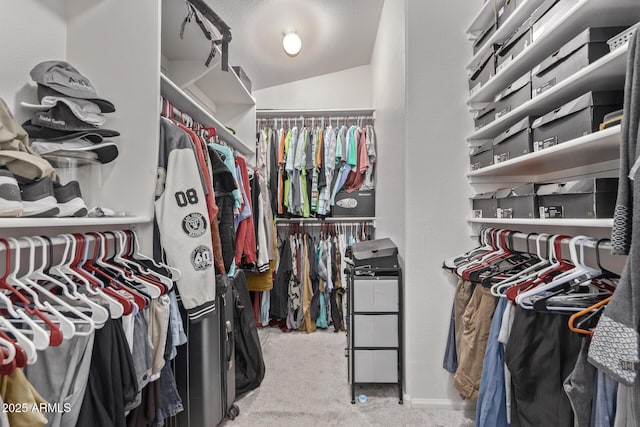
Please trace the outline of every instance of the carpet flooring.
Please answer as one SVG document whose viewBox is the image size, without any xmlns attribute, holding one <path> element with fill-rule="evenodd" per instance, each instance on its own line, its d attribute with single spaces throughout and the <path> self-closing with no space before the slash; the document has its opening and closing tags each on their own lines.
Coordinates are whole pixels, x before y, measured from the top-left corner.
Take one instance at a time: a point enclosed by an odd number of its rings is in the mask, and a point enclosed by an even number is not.
<svg viewBox="0 0 640 427">
<path fill-rule="evenodd" d="M 266 367 L 266 373 L 261 387 L 243 396 L 236 402 L 240 409 L 240 415 L 234 420 L 225 420 L 222 425 L 226 427 L 286 426 L 417 426 L 440 427 L 472 427 L 474 414 L 456 410 L 412 408 L 398 403 L 397 386 L 358 387 L 356 395 L 363 393 L 368 397 L 366 403 L 350 404 L 350 389 L 347 377 L 347 359 L 344 355 L 346 337 L 344 333 L 334 333 L 330 330 L 320 330 L 309 335 L 303 332 L 282 333 L 278 328 L 263 328 L 259 331 Z"/>
</svg>

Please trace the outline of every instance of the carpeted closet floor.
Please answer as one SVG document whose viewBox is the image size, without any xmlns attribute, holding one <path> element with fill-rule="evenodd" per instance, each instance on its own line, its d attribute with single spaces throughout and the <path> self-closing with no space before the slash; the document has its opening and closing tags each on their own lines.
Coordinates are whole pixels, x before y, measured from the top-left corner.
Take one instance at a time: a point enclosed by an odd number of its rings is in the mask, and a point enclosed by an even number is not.
<svg viewBox="0 0 640 427">
<path fill-rule="evenodd" d="M 473 415 L 462 411 L 438 409 L 418 409 L 398 404 L 397 388 L 393 386 L 358 388 L 356 393 L 364 393 L 369 397 L 366 403 L 350 404 L 350 389 L 347 378 L 347 360 L 344 356 L 345 333 L 334 333 L 330 330 L 320 330 L 312 334 L 302 332 L 282 333 L 278 328 L 263 328 L 259 330 L 266 367 L 266 375 L 260 388 L 249 393 L 237 401 L 240 411 L 239 417 L 232 421 L 228 420 L 221 424 L 226 427 L 288 426 L 407 426 L 452 427 L 470 427 L 474 425 Z"/>
</svg>

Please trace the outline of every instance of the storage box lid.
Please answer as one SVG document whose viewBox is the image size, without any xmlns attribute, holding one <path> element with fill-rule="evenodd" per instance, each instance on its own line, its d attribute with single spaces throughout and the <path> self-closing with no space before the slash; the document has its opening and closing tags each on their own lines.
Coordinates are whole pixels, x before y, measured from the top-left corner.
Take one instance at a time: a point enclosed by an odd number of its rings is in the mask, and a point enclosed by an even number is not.
<svg viewBox="0 0 640 427">
<path fill-rule="evenodd" d="M 486 141 L 480 145 L 470 147 L 470 156 L 474 156 L 490 150 L 491 150 L 493 146 L 493 141 L 491 140 L 487 140 L 489 141 Z"/>
<path fill-rule="evenodd" d="M 495 103 L 491 102 L 483 108 L 475 112 L 473 118 L 475 120 L 477 120 L 483 117 L 491 112 L 495 111 Z"/>
<path fill-rule="evenodd" d="M 587 43 L 592 43 L 605 42 L 613 35 L 617 34 L 625 28 L 623 27 L 606 27 L 602 28 L 588 28 L 563 46 L 557 51 L 544 60 L 532 69 L 532 75 L 539 76 L 550 70 L 556 65 L 560 63 L 566 58 L 570 56 Z"/>
<path fill-rule="evenodd" d="M 531 196 L 536 194 L 535 184 L 526 184 L 521 186 L 509 188 L 501 189 L 496 191 L 496 198 L 499 199 L 518 197 Z"/>
<path fill-rule="evenodd" d="M 528 71 L 526 74 L 511 84 L 505 89 L 501 92 L 496 95 L 494 101 L 497 102 L 509 96 L 525 86 L 531 82 L 531 75 Z"/>
<path fill-rule="evenodd" d="M 494 199 L 496 195 L 496 192 L 488 192 L 486 193 L 480 193 L 476 194 L 471 197 L 472 200 L 481 200 Z"/>
<path fill-rule="evenodd" d="M 496 137 L 493 141 L 493 145 L 497 145 L 514 136 L 524 131 L 529 131 L 531 122 L 531 117 L 526 117 L 520 121 L 512 126 L 508 129 Z"/>
<path fill-rule="evenodd" d="M 501 56 L 505 56 L 512 47 L 516 44 L 526 35 L 530 32 L 530 23 L 526 20 L 501 46 L 497 51 L 497 55 Z"/>
<path fill-rule="evenodd" d="M 486 39 L 491 33 L 495 31 L 496 27 L 495 21 L 491 21 L 489 26 L 485 29 L 482 32 L 474 41 L 473 43 L 473 47 L 475 47 L 482 43 L 484 39 Z"/>
<path fill-rule="evenodd" d="M 617 192 L 618 180 L 617 178 L 592 178 L 589 179 L 570 181 L 563 183 L 558 183 L 541 185 L 537 191 L 537 195 L 540 196 L 564 194 L 585 194 L 597 192 Z"/>
<path fill-rule="evenodd" d="M 532 129 L 535 129 L 564 117 L 577 113 L 587 108 L 605 105 L 621 105 L 623 100 L 623 91 L 611 91 L 609 92 L 589 92 L 575 99 L 570 101 L 558 108 L 540 117 L 533 122 Z"/>
<path fill-rule="evenodd" d="M 475 80 L 478 77 L 489 62 L 489 60 L 493 60 L 494 56 L 494 52 L 490 49 L 483 55 L 479 59 L 477 63 L 472 66 L 469 77 L 471 80 Z"/>
<path fill-rule="evenodd" d="M 398 253 L 397 247 L 390 238 L 380 239 L 360 242 L 352 244 L 352 252 L 354 260 L 363 260 L 380 258 L 392 256 L 396 256 Z"/>
</svg>

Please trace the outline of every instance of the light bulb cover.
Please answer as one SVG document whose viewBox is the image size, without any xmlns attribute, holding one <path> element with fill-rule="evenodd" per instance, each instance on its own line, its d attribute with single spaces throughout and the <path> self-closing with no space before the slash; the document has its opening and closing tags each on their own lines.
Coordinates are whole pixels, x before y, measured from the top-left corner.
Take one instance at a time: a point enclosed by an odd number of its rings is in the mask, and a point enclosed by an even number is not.
<svg viewBox="0 0 640 427">
<path fill-rule="evenodd" d="M 302 42 L 300 37 L 297 33 L 293 32 L 289 32 L 284 35 L 283 42 L 283 48 L 286 54 L 292 57 L 296 56 L 300 53 L 302 46 Z"/>
</svg>

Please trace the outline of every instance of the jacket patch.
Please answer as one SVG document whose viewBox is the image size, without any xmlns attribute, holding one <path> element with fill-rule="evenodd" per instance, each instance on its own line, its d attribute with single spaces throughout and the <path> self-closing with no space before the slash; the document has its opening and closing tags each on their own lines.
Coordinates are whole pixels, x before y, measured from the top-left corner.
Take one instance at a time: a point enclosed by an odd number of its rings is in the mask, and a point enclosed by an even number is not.
<svg viewBox="0 0 640 427">
<path fill-rule="evenodd" d="M 196 238 L 201 236 L 205 234 L 207 227 L 206 221 L 203 215 L 197 212 L 193 212 L 184 217 L 182 221 L 182 226 L 183 230 L 189 237 Z"/>
<path fill-rule="evenodd" d="M 213 258 L 211 249 L 208 246 L 200 245 L 193 250 L 191 254 L 191 261 L 193 268 L 197 271 L 204 270 L 212 266 L 212 262 Z"/>
</svg>

